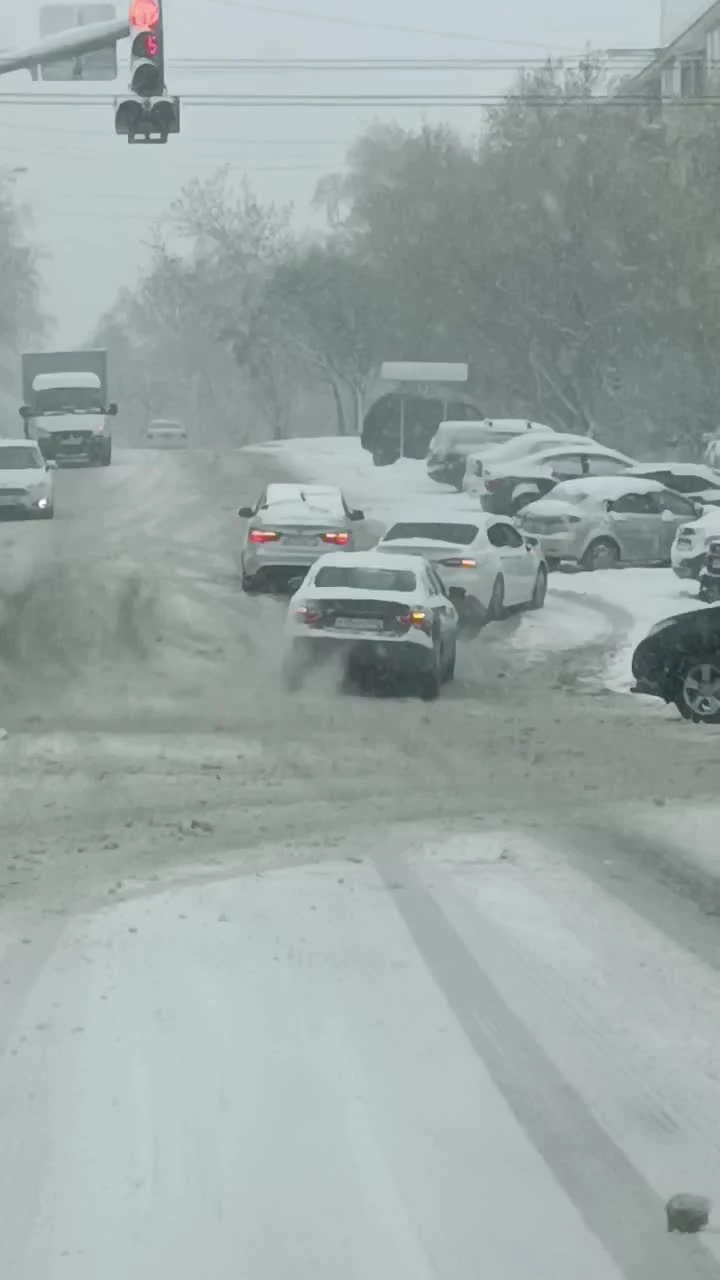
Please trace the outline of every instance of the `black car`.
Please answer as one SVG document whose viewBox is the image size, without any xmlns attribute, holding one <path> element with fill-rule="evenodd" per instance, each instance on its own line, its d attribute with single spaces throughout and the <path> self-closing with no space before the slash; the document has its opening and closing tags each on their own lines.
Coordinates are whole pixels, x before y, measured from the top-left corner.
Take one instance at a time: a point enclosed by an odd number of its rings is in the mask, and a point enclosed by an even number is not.
<svg viewBox="0 0 720 1280">
<path fill-rule="evenodd" d="M 632 672 L 636 682 L 632 692 L 658 697 L 667 703 L 674 702 L 683 717 L 691 721 L 708 724 L 720 723 L 720 606 L 711 607 L 673 616 L 657 624 L 637 646 L 632 657 Z"/>
</svg>

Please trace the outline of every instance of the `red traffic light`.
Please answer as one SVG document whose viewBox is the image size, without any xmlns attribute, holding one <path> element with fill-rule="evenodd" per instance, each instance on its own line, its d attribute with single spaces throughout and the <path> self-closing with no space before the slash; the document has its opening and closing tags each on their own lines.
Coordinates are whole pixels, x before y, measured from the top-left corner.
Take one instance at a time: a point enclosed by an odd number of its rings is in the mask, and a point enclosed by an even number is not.
<svg viewBox="0 0 720 1280">
<path fill-rule="evenodd" d="M 137 29 L 152 30 L 159 26 L 161 18 L 159 0 L 131 0 L 129 15 L 129 24 Z"/>
</svg>

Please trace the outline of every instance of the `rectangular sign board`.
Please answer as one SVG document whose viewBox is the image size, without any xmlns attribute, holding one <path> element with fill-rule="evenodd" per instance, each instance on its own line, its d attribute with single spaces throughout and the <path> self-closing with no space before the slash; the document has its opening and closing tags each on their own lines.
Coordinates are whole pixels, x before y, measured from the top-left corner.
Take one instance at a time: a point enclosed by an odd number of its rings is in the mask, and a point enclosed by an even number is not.
<svg viewBox="0 0 720 1280">
<path fill-rule="evenodd" d="M 108 47 L 84 54 L 74 58 L 42 65 L 40 71 L 42 79 L 48 81 L 111 81 L 117 79 L 117 47 L 114 43 Z M 40 34 L 43 38 L 57 35 L 80 26 L 110 21 L 116 18 L 116 5 L 107 3 L 90 3 L 86 4 L 52 4 L 42 6 L 40 10 Z"/>
<path fill-rule="evenodd" d="M 424 383 L 436 382 L 447 383 L 465 383 L 468 379 L 468 365 L 460 363 L 422 362 L 384 362 L 381 367 L 380 375 L 383 380 L 396 382 L 405 381 Z"/>
</svg>

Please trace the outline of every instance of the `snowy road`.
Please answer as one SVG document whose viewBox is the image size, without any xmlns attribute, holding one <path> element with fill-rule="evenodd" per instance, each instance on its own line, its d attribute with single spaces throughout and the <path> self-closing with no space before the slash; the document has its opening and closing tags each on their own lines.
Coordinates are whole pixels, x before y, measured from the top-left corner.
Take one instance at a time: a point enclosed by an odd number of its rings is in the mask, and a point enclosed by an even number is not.
<svg viewBox="0 0 720 1280">
<path fill-rule="evenodd" d="M 0 1074 L 0 1186 L 5 1213 L 0 1240 L 0 1273 L 14 1280 L 195 1280 L 199 1272 L 273 1280 L 288 1276 L 552 1279 L 720 1280 L 720 1236 L 682 1239 L 665 1235 L 662 1203 L 678 1189 L 716 1196 L 720 1158 L 720 958 L 713 839 L 694 861 L 683 846 L 716 791 L 712 735 L 598 692 L 592 677 L 609 636 L 621 639 L 623 611 L 601 610 L 597 627 L 553 644 L 553 613 L 502 622 L 460 653 L 456 687 L 436 704 L 342 696 L 325 684 L 290 700 L 278 689 L 277 605 L 240 596 L 234 570 L 238 504 L 254 496 L 273 464 L 264 458 L 125 454 L 110 471 L 58 474 L 58 519 L 48 526 L 0 525 L 0 681 L 8 739 L 0 744 Z"/>
</svg>

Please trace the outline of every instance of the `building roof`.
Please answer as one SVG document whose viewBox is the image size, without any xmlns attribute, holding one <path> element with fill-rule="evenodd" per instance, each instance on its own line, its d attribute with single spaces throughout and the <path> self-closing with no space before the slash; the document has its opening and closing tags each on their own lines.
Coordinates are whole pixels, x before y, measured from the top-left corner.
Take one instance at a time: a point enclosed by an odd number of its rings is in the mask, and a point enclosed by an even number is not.
<svg viewBox="0 0 720 1280">
<path fill-rule="evenodd" d="M 703 51 L 706 36 L 720 24 L 720 0 L 714 0 L 692 23 L 653 58 L 643 70 L 623 81 L 620 92 L 625 92 L 629 89 L 636 90 L 644 88 L 661 73 L 663 68 L 673 63 L 676 58 L 682 58 L 694 53 Z"/>
</svg>

